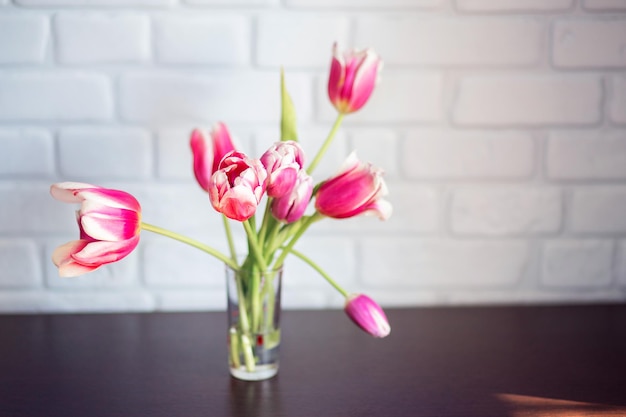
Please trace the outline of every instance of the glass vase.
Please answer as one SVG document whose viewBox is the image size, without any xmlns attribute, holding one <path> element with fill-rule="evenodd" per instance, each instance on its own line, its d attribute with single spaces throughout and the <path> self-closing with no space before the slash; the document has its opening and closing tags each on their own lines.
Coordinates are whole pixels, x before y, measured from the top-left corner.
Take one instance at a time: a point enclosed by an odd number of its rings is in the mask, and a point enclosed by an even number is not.
<svg viewBox="0 0 626 417">
<path fill-rule="evenodd" d="M 237 269 L 226 266 L 228 326 L 228 345 L 230 374 L 235 378 L 251 381 L 268 379 L 277 374 L 279 365 L 280 329 L 281 297 L 282 268 L 268 271 L 261 271 L 254 265 Z"/>
</svg>

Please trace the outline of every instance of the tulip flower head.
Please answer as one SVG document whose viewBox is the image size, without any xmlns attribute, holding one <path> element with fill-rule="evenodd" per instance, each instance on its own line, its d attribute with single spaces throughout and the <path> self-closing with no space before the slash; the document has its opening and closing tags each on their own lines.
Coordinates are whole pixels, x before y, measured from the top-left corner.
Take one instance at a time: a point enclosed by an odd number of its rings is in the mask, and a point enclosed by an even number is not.
<svg viewBox="0 0 626 417">
<path fill-rule="evenodd" d="M 386 220 L 391 214 L 392 210 L 391 203 L 381 198 L 388 193 L 386 185 L 382 177 L 382 171 L 358 160 L 354 151 L 347 159 L 340 171 L 336 176 L 326 181 L 320 186 L 316 196 L 315 206 L 318 212 L 331 218 L 347 218 L 363 214 L 375 214 L 382 220 Z"/>
<path fill-rule="evenodd" d="M 127 256 L 138 245 L 141 226 L 141 209 L 137 200 L 129 194 L 121 191 L 104 188 L 88 184 L 66 182 L 52 185 L 50 189 L 51 194 L 55 199 L 69 203 L 80 203 L 81 206 L 76 215 L 80 233 L 79 240 L 69 242 L 59 247 L 53 252 L 52 259 L 54 264 L 58 267 L 60 277 L 74 277 L 94 270 L 105 264 L 115 262 Z"/>
<path fill-rule="evenodd" d="M 390 334 L 391 329 L 386 316 L 382 308 L 373 300 L 369 297 L 363 294 L 351 294 L 346 300 L 344 309 L 349 318 L 364 331 L 375 337 L 382 338 Z"/>
<path fill-rule="evenodd" d="M 300 171 L 291 192 L 273 200 L 271 204 L 271 212 L 275 218 L 286 223 L 291 223 L 300 219 L 304 214 L 312 195 L 313 187 L 313 178 L 307 174 L 305 170 Z"/>
<path fill-rule="evenodd" d="M 266 169 L 268 174 L 267 193 L 269 197 L 281 197 L 286 194 L 290 193 L 296 182 L 299 172 L 304 165 L 304 152 L 297 142 L 293 141 L 284 141 L 282 142 L 277 142 L 264 153 L 260 159 Z"/>
<path fill-rule="evenodd" d="M 370 49 L 359 51 L 348 51 L 342 54 L 338 50 L 336 42 L 333 46 L 333 56 L 331 62 L 328 84 L 328 90 L 329 98 L 334 107 L 341 113 L 346 114 L 354 112 L 358 110 L 364 106 L 370 97 L 377 82 L 379 72 L 382 66 L 382 62 L 375 52 Z"/>
<path fill-rule="evenodd" d="M 211 203 L 216 210 L 231 219 L 242 221 L 249 219 L 255 212 L 266 188 L 267 172 L 260 161 L 247 157 L 243 152 L 232 151 L 223 158 L 218 169 L 210 179 L 208 189 Z"/>
<path fill-rule="evenodd" d="M 212 129 L 209 134 L 200 129 L 194 129 L 191 134 L 190 141 L 193 157 L 193 168 L 195 177 L 201 188 L 208 192 L 208 188 L 211 176 L 218 168 L 219 164 L 225 155 L 235 149 L 234 145 L 227 127 L 224 123 L 218 122 Z"/>
</svg>

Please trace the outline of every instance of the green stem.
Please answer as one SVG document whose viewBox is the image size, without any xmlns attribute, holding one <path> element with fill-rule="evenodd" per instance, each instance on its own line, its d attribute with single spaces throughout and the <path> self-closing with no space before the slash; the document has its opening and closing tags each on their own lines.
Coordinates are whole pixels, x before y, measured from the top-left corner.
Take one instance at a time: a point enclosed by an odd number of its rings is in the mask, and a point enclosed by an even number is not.
<svg viewBox="0 0 626 417">
<path fill-rule="evenodd" d="M 324 217 L 320 213 L 316 211 L 315 213 L 306 219 L 293 236 L 289 242 L 286 247 L 284 247 L 279 257 L 274 264 L 274 269 L 275 269 L 281 266 L 289 252 L 290 252 L 297 241 L 304 233 L 310 225 Z"/>
<path fill-rule="evenodd" d="M 346 298 L 349 296 L 349 293 L 344 289 L 335 281 L 324 271 L 314 262 L 303 254 L 293 249 L 290 249 L 290 252 L 302 260 L 314 269 L 324 278 L 336 289 Z"/>
<path fill-rule="evenodd" d="M 230 253 L 231 255 L 231 259 L 235 262 L 237 262 L 237 256 L 235 247 L 230 226 L 228 219 L 225 215 L 222 215 L 223 223 L 226 235 Z"/>
<path fill-rule="evenodd" d="M 168 237 L 189 245 L 201 250 L 217 258 L 235 270 L 238 269 L 238 265 L 230 258 L 213 248 L 196 240 L 190 238 L 157 226 L 142 222 L 141 227 L 142 229 Z"/>
<path fill-rule="evenodd" d="M 249 245 L 257 262 L 262 272 L 267 271 L 267 265 L 264 258 L 262 249 L 259 245 L 255 231 L 253 227 L 249 221 L 242 222 L 248 238 Z"/>
<path fill-rule="evenodd" d="M 312 161 L 309 165 L 306 172 L 310 175 L 317 166 L 331 144 L 337 131 L 343 120 L 344 114 L 339 113 L 325 141 Z"/>
</svg>

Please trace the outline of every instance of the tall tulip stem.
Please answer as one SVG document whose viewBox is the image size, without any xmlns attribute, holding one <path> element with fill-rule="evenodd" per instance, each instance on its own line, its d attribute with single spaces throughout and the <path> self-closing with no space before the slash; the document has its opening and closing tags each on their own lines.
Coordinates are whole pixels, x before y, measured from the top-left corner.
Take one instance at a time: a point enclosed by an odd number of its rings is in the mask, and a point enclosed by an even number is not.
<svg viewBox="0 0 626 417">
<path fill-rule="evenodd" d="M 320 274 L 330 284 L 346 298 L 349 296 L 349 293 L 344 289 L 323 270 L 313 261 L 300 252 L 290 248 L 289 252 L 302 260 L 310 266 Z"/>
<path fill-rule="evenodd" d="M 201 250 L 217 258 L 229 266 L 234 269 L 238 269 L 237 263 L 227 256 L 215 249 L 198 241 L 160 227 L 142 222 L 141 227 L 142 229 L 168 237 L 179 241 Z"/>
<path fill-rule="evenodd" d="M 307 168 L 307 173 L 311 175 L 314 169 L 315 169 L 330 146 L 343 120 L 344 114 L 342 113 L 338 113 L 337 117 L 325 141 L 320 148 L 318 152 Z"/>
</svg>

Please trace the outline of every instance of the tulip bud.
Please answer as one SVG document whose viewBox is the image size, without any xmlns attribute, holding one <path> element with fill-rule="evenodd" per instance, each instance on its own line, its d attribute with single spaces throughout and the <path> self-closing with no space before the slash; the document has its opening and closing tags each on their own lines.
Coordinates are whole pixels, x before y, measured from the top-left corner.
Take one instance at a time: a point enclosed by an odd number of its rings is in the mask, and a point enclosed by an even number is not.
<svg viewBox="0 0 626 417">
<path fill-rule="evenodd" d="M 354 112 L 358 110 L 365 105 L 372 93 L 376 84 L 379 72 L 382 67 L 382 62 L 375 52 L 370 49 L 362 51 L 350 51 L 340 54 L 336 42 L 333 46 L 333 57 L 332 57 L 328 83 L 328 93 L 331 102 L 340 113 L 346 114 Z"/>
<path fill-rule="evenodd" d="M 369 297 L 363 294 L 351 294 L 346 300 L 344 309 L 349 318 L 364 331 L 375 337 L 382 338 L 390 334 L 391 329 L 386 316 L 382 308 L 373 300 Z"/>
<path fill-rule="evenodd" d="M 290 193 L 284 195 L 273 200 L 271 204 L 271 211 L 274 217 L 280 221 L 291 223 L 300 219 L 303 215 L 311 198 L 313 187 L 313 178 L 307 174 L 305 170 L 300 170 L 296 181 Z"/>
<path fill-rule="evenodd" d="M 53 263 L 59 268 L 59 275 L 63 277 L 74 277 L 94 270 L 105 264 L 115 262 L 125 257 L 134 250 L 138 244 L 141 225 L 141 209 L 137 200 L 131 195 L 122 191 L 108 189 L 88 184 L 65 182 L 51 185 L 50 192 L 55 199 L 69 203 L 81 203 L 81 207 L 76 214 L 79 230 L 79 240 L 69 242 L 55 249 L 52 256 Z"/>
<path fill-rule="evenodd" d="M 194 129 L 191 134 L 190 145 L 192 150 L 194 175 L 201 188 L 208 192 L 208 185 L 211 177 L 218 168 L 220 162 L 225 155 L 235 149 L 234 145 L 227 127 L 224 123 L 218 122 L 212 129 L 208 136 L 204 130 Z"/>
<path fill-rule="evenodd" d="M 293 141 L 285 141 L 281 142 L 277 142 L 264 153 L 260 159 L 266 169 L 268 174 L 267 193 L 269 197 L 280 197 L 291 192 L 298 177 L 298 173 L 304 165 L 304 152 L 297 142 Z"/>
<path fill-rule="evenodd" d="M 219 168 L 210 179 L 208 190 L 211 203 L 216 210 L 231 219 L 242 221 L 249 219 L 254 214 L 265 191 L 267 172 L 259 160 L 253 159 L 238 151 L 233 151 L 225 156 L 220 163 Z"/>
<path fill-rule="evenodd" d="M 376 214 L 381 220 L 385 220 L 391 215 L 392 209 L 391 204 L 381 198 L 387 194 L 386 184 L 382 178 L 382 171 L 374 168 L 369 164 L 363 163 L 358 160 L 354 151 L 347 159 L 337 175 L 321 184 L 317 193 L 315 206 L 318 212 L 331 218 L 347 218 L 362 214 Z"/>
</svg>

